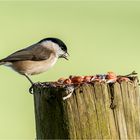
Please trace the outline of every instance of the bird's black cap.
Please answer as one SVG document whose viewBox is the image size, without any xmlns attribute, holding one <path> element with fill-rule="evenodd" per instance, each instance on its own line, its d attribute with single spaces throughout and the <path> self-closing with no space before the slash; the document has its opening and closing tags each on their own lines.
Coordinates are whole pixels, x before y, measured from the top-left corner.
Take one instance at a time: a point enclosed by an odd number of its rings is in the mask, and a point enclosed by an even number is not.
<svg viewBox="0 0 140 140">
<path fill-rule="evenodd" d="M 41 43 L 45 41 L 51 41 L 59 45 L 63 51 L 67 52 L 67 48 L 64 42 L 61 40 L 57 38 L 49 37 L 50 38 L 45 38 L 39 41 L 38 43 Z"/>
</svg>

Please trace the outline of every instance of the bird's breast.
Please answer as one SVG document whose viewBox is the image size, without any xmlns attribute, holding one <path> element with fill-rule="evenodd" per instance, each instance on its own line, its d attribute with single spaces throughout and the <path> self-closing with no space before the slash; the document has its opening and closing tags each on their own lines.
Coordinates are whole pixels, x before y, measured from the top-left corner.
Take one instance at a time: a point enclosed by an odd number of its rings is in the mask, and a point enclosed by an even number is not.
<svg viewBox="0 0 140 140">
<path fill-rule="evenodd" d="M 14 62 L 12 66 L 11 66 L 13 69 L 21 74 L 33 75 L 41 73 L 46 71 L 50 68 L 56 63 L 57 59 L 57 57 L 50 57 L 49 59 L 40 61 L 30 61 L 32 60 L 20 61 Z"/>
</svg>

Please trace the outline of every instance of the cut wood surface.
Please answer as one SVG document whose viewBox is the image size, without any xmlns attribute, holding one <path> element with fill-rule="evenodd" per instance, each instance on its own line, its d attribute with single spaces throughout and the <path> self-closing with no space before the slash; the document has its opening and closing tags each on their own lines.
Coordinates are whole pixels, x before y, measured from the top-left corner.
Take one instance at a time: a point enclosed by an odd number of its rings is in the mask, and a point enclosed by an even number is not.
<svg viewBox="0 0 140 140">
<path fill-rule="evenodd" d="M 103 82 L 99 82 L 85 83 L 74 85 L 68 85 L 64 87 L 58 86 L 54 86 L 44 83 L 36 85 L 33 89 L 34 91 L 35 117 L 36 119 L 36 131 L 37 139 L 140 139 L 140 96 L 138 83 L 137 78 L 133 78 L 135 79 L 127 82 L 123 81 L 120 83 L 116 82 L 112 84 L 108 84 Z M 71 94 L 72 91 L 72 95 L 68 98 L 64 100 L 64 98 L 67 94 Z"/>
</svg>

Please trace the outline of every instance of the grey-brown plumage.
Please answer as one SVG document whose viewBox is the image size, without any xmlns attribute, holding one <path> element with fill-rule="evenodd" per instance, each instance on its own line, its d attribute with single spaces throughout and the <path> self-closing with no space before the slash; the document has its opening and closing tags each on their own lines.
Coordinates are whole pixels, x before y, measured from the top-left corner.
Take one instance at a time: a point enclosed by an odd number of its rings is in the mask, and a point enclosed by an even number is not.
<svg viewBox="0 0 140 140">
<path fill-rule="evenodd" d="M 31 83 L 33 83 L 28 76 L 28 75 L 32 75 L 41 73 L 46 71 L 53 66 L 56 62 L 58 58 L 63 58 L 67 59 L 67 48 L 65 44 L 59 39 L 55 38 L 47 38 L 42 40 L 37 43 L 30 46 L 24 49 L 17 51 L 14 53 L 10 55 L 5 58 L 0 60 L 0 65 L 3 65 L 11 67 L 12 69 L 21 74 L 26 76 Z"/>
</svg>

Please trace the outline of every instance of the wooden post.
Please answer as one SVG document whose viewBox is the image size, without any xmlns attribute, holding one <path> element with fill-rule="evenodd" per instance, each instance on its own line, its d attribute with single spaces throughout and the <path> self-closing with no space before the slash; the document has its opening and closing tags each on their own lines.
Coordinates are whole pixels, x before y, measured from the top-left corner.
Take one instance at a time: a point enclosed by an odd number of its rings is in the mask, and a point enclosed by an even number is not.
<svg viewBox="0 0 140 140">
<path fill-rule="evenodd" d="M 123 81 L 120 83 L 117 82 L 113 84 L 102 83 L 98 82 L 90 83 L 85 83 L 78 85 L 73 86 L 75 87 L 65 87 L 55 86 L 57 87 L 52 86 L 50 87 L 48 83 L 44 83 L 36 85 L 33 89 L 34 91 L 35 117 L 36 119 L 36 131 L 37 139 L 140 139 L 140 96 L 138 84 L 136 77 L 133 81 Z M 63 97 L 70 93 L 69 88 L 74 88 L 72 95 L 67 99 L 63 101 Z"/>
</svg>

